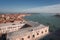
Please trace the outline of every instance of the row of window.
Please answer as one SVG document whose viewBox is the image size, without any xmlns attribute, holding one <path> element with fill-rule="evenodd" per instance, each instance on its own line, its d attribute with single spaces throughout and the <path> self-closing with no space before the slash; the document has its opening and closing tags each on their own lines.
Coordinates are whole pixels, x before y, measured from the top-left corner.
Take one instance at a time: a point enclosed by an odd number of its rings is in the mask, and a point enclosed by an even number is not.
<svg viewBox="0 0 60 40">
<path fill-rule="evenodd" d="M 17 27 L 8 27 L 8 29 L 17 28 Z M 21 26 L 17 26 L 19 27 Z"/>
<path fill-rule="evenodd" d="M 10 29 L 15 28 L 17 27 L 9 27 L 6 29 Z"/>
<path fill-rule="evenodd" d="M 32 35 L 33 39 L 35 36 L 36 35 Z M 43 34 L 45 32 L 42 31 L 41 33 Z M 29 38 L 30 38 L 30 36 L 26 37 Z M 47 32 L 47 30 L 44 31 Z M 36 34 L 39 35 L 39 33 Z M 24 40 L 24 38 L 21 39 Z"/>
<path fill-rule="evenodd" d="M 15 31 L 17 27 L 9 27 L 6 29 L 7 28 L 3 28 L 1 29 L 0 27 L 0 32 L 4 32 L 2 33 L 6 32 L 4 33 L 11 31 L 12 29 L 12 32 L 14 28 Z M 18 25 L 18 27 L 19 27 L 19 26 Z M 10 31 L 10 29 L 11 29 L 11 30 Z"/>
<path fill-rule="evenodd" d="M 8 29 L 15 28 L 17 27 L 8 27 Z M 1 27 L 0 30 L 2 30 Z M 20 24 L 22 23 L 21 21 Z M 14 25 L 16 24 L 11 24 Z M 19 26 L 18 25 L 18 27 L 19 27 Z M 5 29 L 6 29 L 6 28 L 5 27 Z"/>
<path fill-rule="evenodd" d="M 15 28 L 17 27 L 9 27 L 6 29 L 10 29 Z M 3 30 L 7 28 L 5 28 L 0 28 L 0 30 Z M 19 25 L 18 27 L 20 27 Z"/>
</svg>

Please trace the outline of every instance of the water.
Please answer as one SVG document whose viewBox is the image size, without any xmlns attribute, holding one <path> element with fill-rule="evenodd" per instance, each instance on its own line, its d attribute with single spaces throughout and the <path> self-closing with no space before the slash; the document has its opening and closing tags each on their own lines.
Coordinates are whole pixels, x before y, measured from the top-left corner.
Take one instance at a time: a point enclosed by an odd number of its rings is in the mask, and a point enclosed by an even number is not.
<svg viewBox="0 0 60 40">
<path fill-rule="evenodd" d="M 49 14 L 49 13 L 34 13 L 34 14 L 32 14 L 31 16 L 26 16 L 25 19 L 32 21 L 38 22 L 45 25 L 47 25 L 48 24 L 49 25 L 49 31 L 53 33 L 48 36 L 46 36 L 46 37 L 40 40 L 59 40 L 60 36 L 56 36 L 59 35 L 58 33 L 60 33 L 60 17 L 56 17 L 56 16 L 54 16 L 55 14 Z M 59 29 L 59 32 L 57 33 L 56 30 L 58 30 Z M 56 34 L 57 34 L 57 35 Z"/>
<path fill-rule="evenodd" d="M 38 13 L 34 14 L 30 15 L 32 16 L 25 17 L 27 20 L 34 21 L 44 24 L 50 23 L 48 24 L 53 25 L 54 25 L 56 29 L 59 28 L 60 28 L 60 18 L 58 17 L 53 16 L 56 14 L 54 14 L 42 13 Z"/>
</svg>

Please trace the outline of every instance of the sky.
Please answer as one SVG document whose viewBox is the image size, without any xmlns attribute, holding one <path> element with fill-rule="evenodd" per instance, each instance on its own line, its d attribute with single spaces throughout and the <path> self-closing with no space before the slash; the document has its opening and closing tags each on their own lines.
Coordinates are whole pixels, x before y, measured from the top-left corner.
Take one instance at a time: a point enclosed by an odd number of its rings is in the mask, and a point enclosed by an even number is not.
<svg viewBox="0 0 60 40">
<path fill-rule="evenodd" d="M 60 0 L 0 0 L 0 12 L 13 12 L 11 13 L 18 12 L 19 13 L 20 12 L 33 13 L 60 13 Z"/>
</svg>

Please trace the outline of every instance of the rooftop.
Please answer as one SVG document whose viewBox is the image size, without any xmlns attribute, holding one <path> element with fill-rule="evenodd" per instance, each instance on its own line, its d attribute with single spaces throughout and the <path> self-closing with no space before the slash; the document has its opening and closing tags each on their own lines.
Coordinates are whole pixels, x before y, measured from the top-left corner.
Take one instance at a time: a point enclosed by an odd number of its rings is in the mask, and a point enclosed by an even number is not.
<svg viewBox="0 0 60 40">
<path fill-rule="evenodd" d="M 0 28 L 3 27 L 15 26 L 18 25 L 16 26 L 20 25 L 24 25 L 26 23 L 15 22 L 13 23 L 2 23 L 0 24 Z"/>
<path fill-rule="evenodd" d="M 31 25 L 33 27 L 39 26 L 40 24 L 41 23 L 31 21 L 27 21 L 24 23 Z"/>
<path fill-rule="evenodd" d="M 17 31 L 10 33 L 7 35 L 9 39 L 11 37 L 20 35 L 21 37 L 25 35 L 27 35 L 27 33 L 32 33 L 32 31 L 40 29 L 45 28 L 45 25 L 41 24 L 38 25 L 38 26 L 34 26 L 21 29 L 18 31 Z M 34 23 L 32 24 L 31 22 L 32 26 L 33 24 L 36 25 Z M 47 27 L 47 26 L 46 25 L 46 27 Z"/>
</svg>

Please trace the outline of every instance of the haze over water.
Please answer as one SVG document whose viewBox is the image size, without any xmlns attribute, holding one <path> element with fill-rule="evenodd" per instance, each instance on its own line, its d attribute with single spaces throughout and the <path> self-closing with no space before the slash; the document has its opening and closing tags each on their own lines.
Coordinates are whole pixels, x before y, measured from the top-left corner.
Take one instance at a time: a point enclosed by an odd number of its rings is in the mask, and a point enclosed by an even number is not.
<svg viewBox="0 0 60 40">
<path fill-rule="evenodd" d="M 60 38 L 60 17 L 53 16 L 57 14 L 52 13 L 54 14 L 49 13 L 51 14 L 47 13 L 33 13 L 31 16 L 25 17 L 27 20 L 39 22 L 40 23 L 46 25 L 48 24 L 49 26 L 49 32 L 52 32 L 50 34 L 45 37 L 39 40 L 59 40 Z"/>
<path fill-rule="evenodd" d="M 54 30 L 58 29 L 59 27 L 60 29 L 60 18 L 53 15 L 55 15 L 55 14 L 43 13 L 35 13 L 30 16 L 26 17 L 27 20 L 34 21 L 44 24 L 48 24 L 49 23 L 51 27 L 52 25 L 52 29 L 54 24 L 55 27 Z"/>
</svg>

